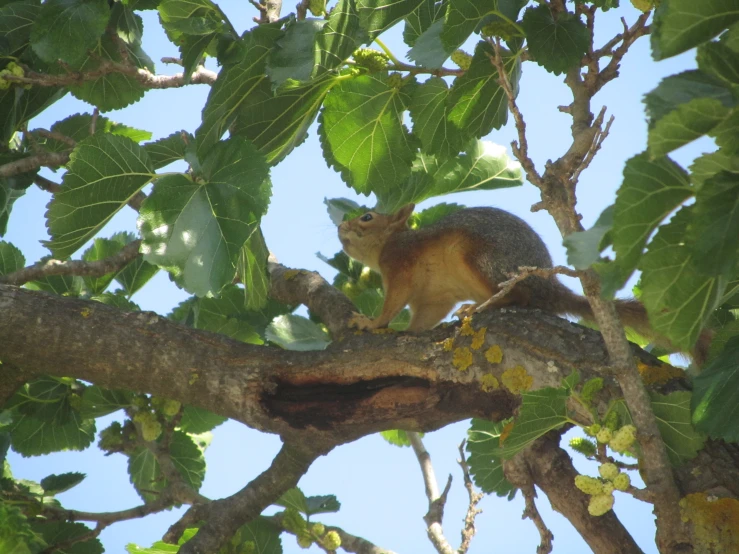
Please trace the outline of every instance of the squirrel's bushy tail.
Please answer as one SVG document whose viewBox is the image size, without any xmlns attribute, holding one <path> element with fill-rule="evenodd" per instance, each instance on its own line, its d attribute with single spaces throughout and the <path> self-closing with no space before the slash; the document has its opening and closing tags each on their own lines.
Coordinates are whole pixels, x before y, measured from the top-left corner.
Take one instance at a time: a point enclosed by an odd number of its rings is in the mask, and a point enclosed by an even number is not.
<svg viewBox="0 0 739 554">
<path fill-rule="evenodd" d="M 674 349 L 668 340 L 664 337 L 655 333 L 650 325 L 645 307 L 637 299 L 616 299 L 615 304 L 616 310 L 623 325 L 634 330 L 641 335 L 649 339 L 659 346 L 669 349 Z M 595 322 L 593 311 L 587 299 L 571 291 L 563 285 L 560 284 L 562 291 L 557 295 L 559 302 L 556 311 L 561 314 L 567 314 L 580 317 L 591 322 Z M 697 366 L 702 366 L 707 358 L 713 334 L 709 329 L 704 329 L 699 336 L 698 340 L 689 354 Z"/>
</svg>

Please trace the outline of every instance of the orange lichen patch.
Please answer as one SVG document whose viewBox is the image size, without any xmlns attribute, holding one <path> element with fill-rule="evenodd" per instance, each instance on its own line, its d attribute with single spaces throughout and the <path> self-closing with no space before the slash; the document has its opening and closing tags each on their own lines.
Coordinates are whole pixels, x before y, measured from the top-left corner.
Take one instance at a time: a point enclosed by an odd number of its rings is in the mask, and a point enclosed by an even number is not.
<svg viewBox="0 0 739 554">
<path fill-rule="evenodd" d="M 498 379 L 492 374 L 486 374 L 481 377 L 480 381 L 481 385 L 481 389 L 485 392 L 491 392 L 494 390 L 499 388 L 500 386 Z"/>
<path fill-rule="evenodd" d="M 739 552 L 739 501 L 732 498 L 712 498 L 702 493 L 693 493 L 683 498 L 680 502 L 681 514 L 684 521 L 692 523 L 692 529 L 695 551 L 716 554 L 727 554 Z"/>
<path fill-rule="evenodd" d="M 637 367 L 639 372 L 645 385 L 661 385 L 665 384 L 671 380 L 680 378 L 684 376 L 684 372 L 682 369 L 676 368 L 668 364 L 654 365 L 650 365 L 638 360 Z"/>
<path fill-rule="evenodd" d="M 501 433 L 499 437 L 499 444 L 500 442 L 501 446 L 508 437 L 512 431 L 514 427 L 515 422 L 511 421 L 504 426 Z"/>
<path fill-rule="evenodd" d="M 91 314 L 92 316 L 92 309 L 85 307 L 87 308 L 83 308 L 80 313 L 83 318 L 88 318 Z"/>
<path fill-rule="evenodd" d="M 473 357 L 472 353 L 470 349 L 466 347 L 461 347 L 454 350 L 453 362 L 453 366 L 457 368 L 458 370 L 463 371 L 467 370 L 473 362 Z"/>
<path fill-rule="evenodd" d="M 519 365 L 505 371 L 504 371 L 501 377 L 502 384 L 513 394 L 519 394 L 524 391 L 529 390 L 533 384 L 533 377 L 529 375 L 523 366 Z"/>
<path fill-rule="evenodd" d="M 487 329 L 486 327 L 481 327 L 478 331 L 474 332 L 473 337 L 471 344 L 471 348 L 474 350 L 478 350 L 483 346 Z"/>
<path fill-rule="evenodd" d="M 475 332 L 471 325 L 471 318 L 466 316 L 463 320 L 462 325 L 460 329 L 460 334 L 463 336 L 474 336 Z"/>
<path fill-rule="evenodd" d="M 448 352 L 452 350 L 454 345 L 454 338 L 450 337 L 436 344 L 440 344 L 442 346 L 443 350 Z"/>
<path fill-rule="evenodd" d="M 371 330 L 371 333 L 376 334 L 391 334 L 396 332 L 393 329 L 389 328 L 377 328 L 379 329 L 375 329 Z"/>
<path fill-rule="evenodd" d="M 291 280 L 301 273 L 300 270 L 292 269 L 290 270 L 285 271 L 284 276 L 285 280 Z"/>
<path fill-rule="evenodd" d="M 502 361 L 503 353 L 501 347 L 498 345 L 494 345 L 485 352 L 485 356 L 486 360 L 490 363 L 497 364 Z"/>
</svg>

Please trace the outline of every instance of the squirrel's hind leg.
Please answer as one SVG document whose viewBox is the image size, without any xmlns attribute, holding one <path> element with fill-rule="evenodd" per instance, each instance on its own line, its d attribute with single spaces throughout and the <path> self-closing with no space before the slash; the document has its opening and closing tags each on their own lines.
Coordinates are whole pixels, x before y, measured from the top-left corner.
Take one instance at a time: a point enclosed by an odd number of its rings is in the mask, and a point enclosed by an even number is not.
<svg viewBox="0 0 739 554">
<path fill-rule="evenodd" d="M 453 308 L 456 302 L 452 299 L 447 301 L 439 301 L 432 303 L 428 303 L 418 306 L 410 305 L 412 314 L 410 323 L 407 330 L 413 332 L 419 332 L 431 329 L 445 318 Z"/>
</svg>

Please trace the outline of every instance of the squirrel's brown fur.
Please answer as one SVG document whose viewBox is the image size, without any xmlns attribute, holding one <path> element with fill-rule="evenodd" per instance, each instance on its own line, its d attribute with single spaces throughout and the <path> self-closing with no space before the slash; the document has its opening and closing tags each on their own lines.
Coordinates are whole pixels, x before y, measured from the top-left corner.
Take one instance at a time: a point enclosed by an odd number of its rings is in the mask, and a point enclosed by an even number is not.
<svg viewBox="0 0 739 554">
<path fill-rule="evenodd" d="M 372 320 L 358 314 L 353 321 L 354 326 L 364 330 L 385 327 L 408 304 L 412 314 L 408 331 L 421 331 L 433 328 L 460 302 L 470 300 L 480 305 L 499 291 L 498 284 L 505 281 L 522 266 L 552 268 L 552 261 L 544 242 L 525 221 L 503 210 L 487 207 L 462 209 L 425 228 L 414 230 L 407 228 L 407 221 L 415 205 L 409 204 L 393 214 L 387 215 L 370 212 L 339 225 L 339 237 L 347 254 L 381 274 L 385 291 L 385 299 L 381 315 Z M 592 321 L 594 316 L 587 299 L 569 290 L 554 275 L 550 278 L 531 276 L 516 284 L 510 293 L 491 306 L 526 306 L 557 314 L 568 314 Z M 617 300 L 615 304 L 623 324 L 647 336 L 653 336 L 644 307 L 636 300 Z M 707 341 L 703 340 L 692 355 L 700 362 L 705 356 Z"/>
</svg>

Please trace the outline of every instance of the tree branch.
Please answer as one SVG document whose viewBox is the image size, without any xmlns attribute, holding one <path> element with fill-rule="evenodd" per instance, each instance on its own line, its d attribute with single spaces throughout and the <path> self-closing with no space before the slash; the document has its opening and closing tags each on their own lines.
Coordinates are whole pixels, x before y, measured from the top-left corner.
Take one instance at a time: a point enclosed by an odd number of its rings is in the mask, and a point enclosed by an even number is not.
<svg viewBox="0 0 739 554">
<path fill-rule="evenodd" d="M 469 473 L 469 469 L 464 452 L 465 440 L 459 446 L 460 458 L 458 462 L 463 472 L 464 485 L 468 493 L 469 501 L 467 512 L 464 521 L 464 526 L 461 532 L 461 541 L 460 546 L 457 550 L 458 554 L 466 554 L 469 548 L 472 539 L 476 533 L 475 520 L 477 515 L 483 511 L 476 507 L 485 495 L 476 491 Z"/>
<path fill-rule="evenodd" d="M 122 74 L 134 78 L 143 86 L 152 89 L 178 88 L 190 84 L 213 84 L 217 78 L 217 73 L 200 66 L 192 74 L 189 82 L 185 82 L 184 74 L 180 73 L 173 75 L 157 75 L 144 68 L 140 68 L 128 63 L 122 63 L 101 59 L 98 67 L 94 70 L 82 72 L 70 70 L 65 74 L 55 75 L 39 73 L 28 70 L 25 76 L 7 75 L 6 80 L 11 82 L 49 87 L 77 85 L 111 74 Z"/>
<path fill-rule="evenodd" d="M 63 152 L 45 152 L 36 154 L 7 163 L 0 166 L 0 178 L 10 177 L 20 174 L 36 170 L 43 166 L 52 167 L 58 167 L 68 163 L 71 150 Z"/>
<path fill-rule="evenodd" d="M 298 444 L 286 442 L 274 459 L 270 467 L 245 486 L 242 490 L 227 498 L 206 504 L 199 504 L 190 508 L 181 521 L 188 522 L 186 527 L 180 526 L 176 529 L 182 531 L 192 523 L 202 520 L 206 523 L 200 527 L 198 533 L 180 548 L 180 554 L 210 554 L 217 551 L 241 526 L 259 516 L 264 509 L 280 497 L 284 492 L 296 486 L 299 480 L 307 471 L 316 458 L 329 452 L 334 445 L 326 442 L 305 441 Z M 179 538 L 168 532 L 167 539 Z"/>
<path fill-rule="evenodd" d="M 135 240 L 124 247 L 117 253 L 105 259 L 89 262 L 81 260 L 61 261 L 53 259 L 40 262 L 17 271 L 0 277 L 0 283 L 20 286 L 30 281 L 37 280 L 54 275 L 70 275 L 92 277 L 100 277 L 110 273 L 119 271 L 139 255 L 140 240 Z"/>
<path fill-rule="evenodd" d="M 451 486 L 452 478 L 450 474 L 444 490 L 440 495 L 433 466 L 431 462 L 430 455 L 426 449 L 419 434 L 414 432 L 408 432 L 407 435 L 420 466 L 429 507 L 424 519 L 427 526 L 427 533 L 430 540 L 439 554 L 452 554 L 456 552 L 443 534 L 442 523 L 447 496 Z"/>
</svg>

